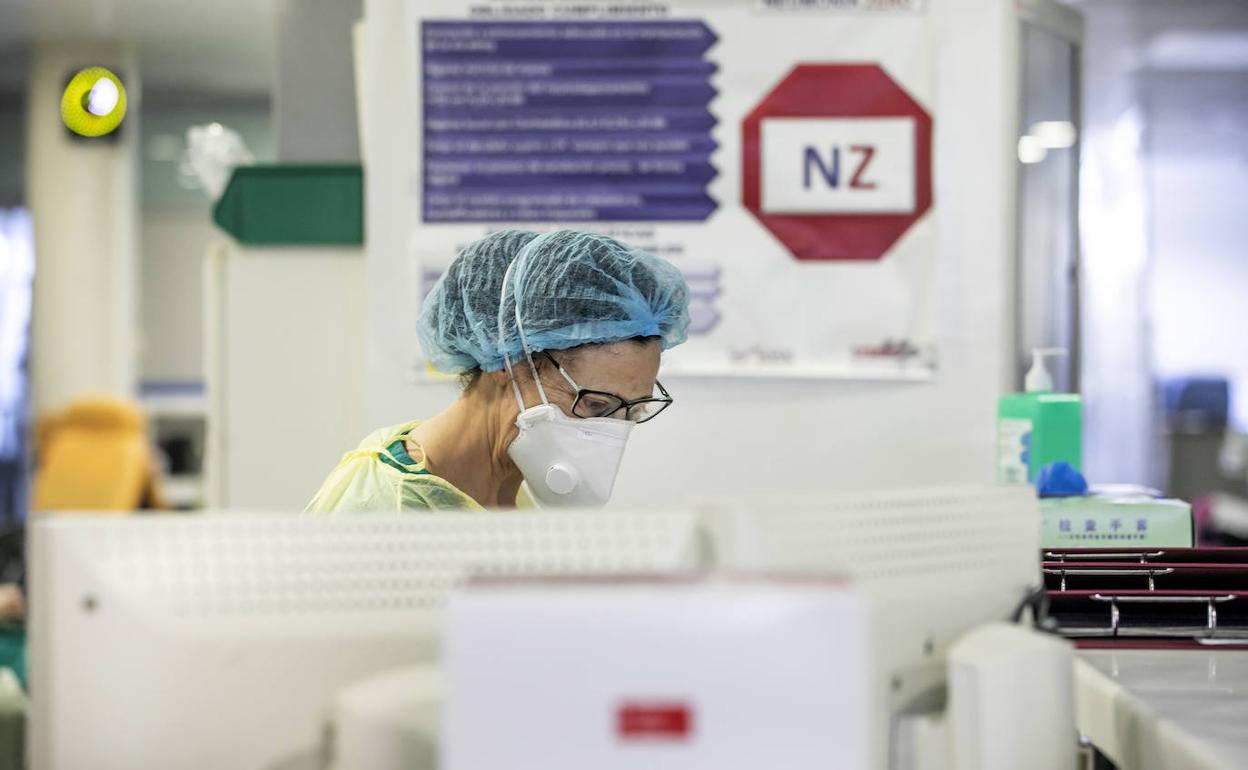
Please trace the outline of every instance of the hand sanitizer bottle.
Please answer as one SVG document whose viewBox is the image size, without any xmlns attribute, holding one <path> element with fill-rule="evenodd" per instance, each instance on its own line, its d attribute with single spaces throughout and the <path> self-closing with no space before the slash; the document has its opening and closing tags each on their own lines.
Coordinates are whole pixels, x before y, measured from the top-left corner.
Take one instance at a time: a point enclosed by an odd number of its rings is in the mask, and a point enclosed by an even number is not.
<svg viewBox="0 0 1248 770">
<path fill-rule="evenodd" d="M 1066 355 L 1065 349 L 1034 349 L 1033 364 L 1025 379 L 1026 392 L 1001 396 L 998 406 L 998 442 L 997 473 L 998 481 L 1004 483 L 1032 483 L 1043 467 L 1059 461 L 1068 463 L 1077 470 L 1082 470 L 1082 403 L 1079 395 L 1053 393 L 1053 378 L 1046 362 L 1049 357 Z"/>
</svg>

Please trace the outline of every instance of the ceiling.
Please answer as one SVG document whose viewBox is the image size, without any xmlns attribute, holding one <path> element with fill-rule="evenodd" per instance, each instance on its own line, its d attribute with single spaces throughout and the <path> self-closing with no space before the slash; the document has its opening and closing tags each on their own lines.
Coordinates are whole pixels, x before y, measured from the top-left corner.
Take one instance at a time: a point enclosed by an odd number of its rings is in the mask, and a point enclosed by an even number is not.
<svg viewBox="0 0 1248 770">
<path fill-rule="evenodd" d="M 0 90 L 17 90 L 26 79 L 26 55 L 31 42 L 58 40 L 124 41 L 132 43 L 138 52 L 144 90 L 260 94 L 269 92 L 274 68 L 276 19 L 280 0 L 0 0 Z"/>
<path fill-rule="evenodd" d="M 0 93 L 20 91 L 27 75 L 26 59 L 30 42 L 46 40 L 121 40 L 133 43 L 138 51 L 144 91 L 260 95 L 270 92 L 274 69 L 277 18 L 283 4 L 290 5 L 298 0 L 0 0 Z M 1136 24 L 1153 39 L 1145 55 L 1147 64 L 1160 69 L 1248 69 L 1248 1 L 1231 0 L 1067 0 L 1075 6 L 1112 5 L 1132 9 Z"/>
</svg>

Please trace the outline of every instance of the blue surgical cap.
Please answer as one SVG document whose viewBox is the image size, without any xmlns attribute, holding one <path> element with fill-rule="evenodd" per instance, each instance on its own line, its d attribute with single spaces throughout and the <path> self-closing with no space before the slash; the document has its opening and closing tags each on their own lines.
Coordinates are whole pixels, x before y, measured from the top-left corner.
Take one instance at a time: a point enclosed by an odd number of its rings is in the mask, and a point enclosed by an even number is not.
<svg viewBox="0 0 1248 770">
<path fill-rule="evenodd" d="M 678 269 L 667 261 L 598 233 L 563 230 L 543 234 L 507 229 L 472 243 L 461 252 L 424 301 L 418 329 L 421 346 L 428 361 L 440 372 L 458 373 L 474 369 L 494 371 L 504 368 L 504 355 L 515 361 L 523 355 L 515 320 L 517 305 L 529 351 L 561 350 L 591 343 L 606 343 L 641 337 L 658 337 L 663 351 L 686 341 L 689 324 L 689 289 Z"/>
</svg>

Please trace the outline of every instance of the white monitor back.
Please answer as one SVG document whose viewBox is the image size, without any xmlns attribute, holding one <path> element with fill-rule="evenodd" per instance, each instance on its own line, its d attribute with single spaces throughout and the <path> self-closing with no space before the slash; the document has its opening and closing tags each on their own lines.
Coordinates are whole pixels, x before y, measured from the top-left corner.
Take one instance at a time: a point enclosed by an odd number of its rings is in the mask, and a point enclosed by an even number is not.
<svg viewBox="0 0 1248 770">
<path fill-rule="evenodd" d="M 441 607 L 450 588 L 471 576 L 688 570 L 699 564 L 696 516 L 688 513 L 648 514 L 569 512 L 482 516 L 461 514 L 312 517 L 281 515 L 154 516 L 125 518 L 72 515 L 39 518 L 30 528 L 30 591 L 31 765 L 38 770 L 185 769 L 291 770 L 322 766 L 322 727 L 335 690 L 380 670 L 429 661 L 434 656 Z"/>
<path fill-rule="evenodd" d="M 1039 504 L 1031 486 L 959 486 L 804 496 L 746 498 L 709 503 L 709 520 L 717 563 L 721 568 L 761 572 L 836 572 L 873 585 L 908 582 L 918 576 L 927 581 L 977 582 L 989 576 L 1015 589 L 1039 581 Z"/>
<path fill-rule="evenodd" d="M 943 707 L 946 652 L 959 636 L 983 623 L 1007 618 L 1022 598 L 1039 586 L 1040 512 L 1034 490 L 1029 487 L 971 486 L 736 501 L 711 506 L 707 521 L 717 566 L 733 572 L 838 574 L 848 577 L 853 591 L 868 600 L 871 647 L 867 708 L 873 739 L 869 768 L 888 768 L 899 719 Z"/>
</svg>

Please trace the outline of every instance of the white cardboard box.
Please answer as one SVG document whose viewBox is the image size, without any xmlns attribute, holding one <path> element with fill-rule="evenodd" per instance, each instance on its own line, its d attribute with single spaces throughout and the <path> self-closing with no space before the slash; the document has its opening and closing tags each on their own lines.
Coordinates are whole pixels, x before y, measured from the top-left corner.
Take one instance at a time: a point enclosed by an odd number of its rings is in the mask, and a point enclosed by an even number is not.
<svg viewBox="0 0 1248 770">
<path fill-rule="evenodd" d="M 612 582 L 499 584 L 472 588 L 451 599 L 444 647 L 446 692 L 441 759 L 446 770 L 665 770 L 745 770 L 822 767 L 850 770 L 869 767 L 868 622 L 866 601 L 835 582 L 804 581 L 660 580 Z"/>
</svg>

